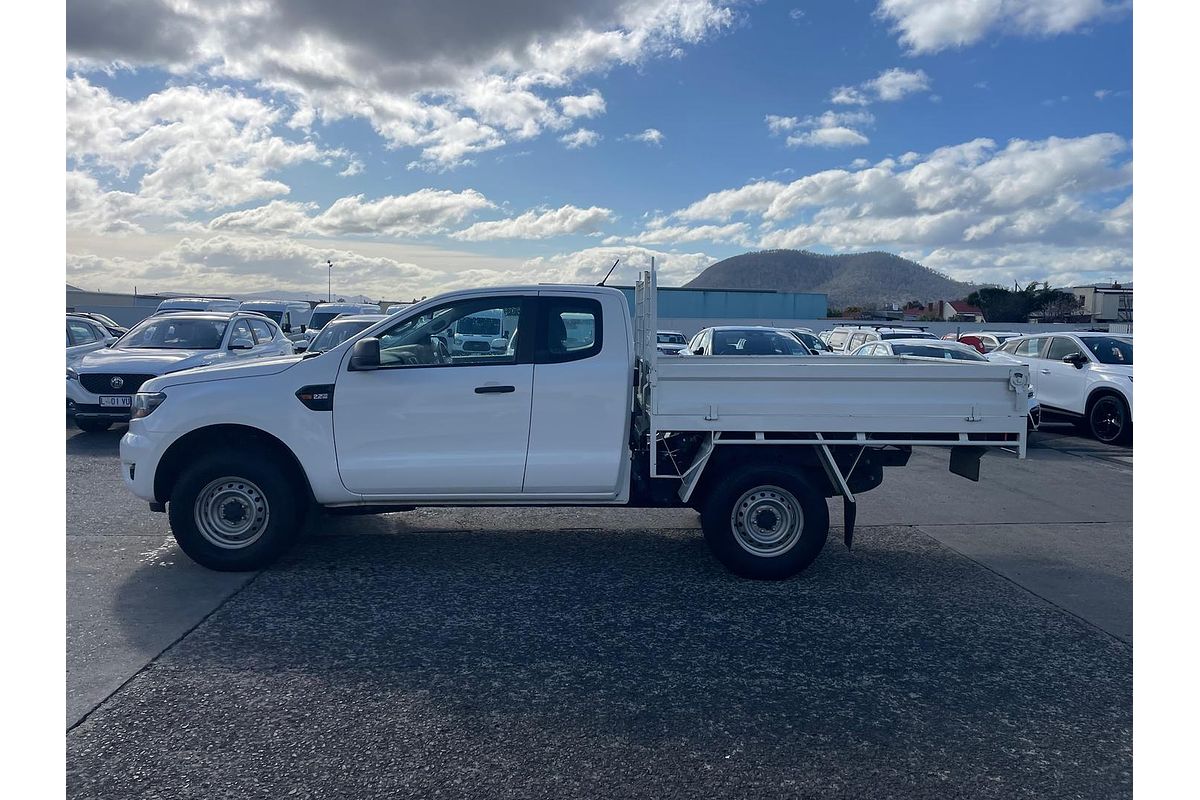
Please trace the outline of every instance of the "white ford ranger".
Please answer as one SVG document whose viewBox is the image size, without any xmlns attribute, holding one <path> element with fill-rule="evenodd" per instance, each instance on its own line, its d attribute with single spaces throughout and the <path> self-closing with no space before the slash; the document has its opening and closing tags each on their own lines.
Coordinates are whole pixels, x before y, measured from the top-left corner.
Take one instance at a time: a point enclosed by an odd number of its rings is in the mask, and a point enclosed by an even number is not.
<svg viewBox="0 0 1200 800">
<path fill-rule="evenodd" d="M 978 480 L 979 456 L 990 446 L 1025 452 L 1028 368 L 1021 365 L 897 358 L 731 356 L 658 359 L 654 270 L 638 281 L 634 318 L 621 291 L 598 286 L 538 286 L 458 291 L 408 306 L 327 352 L 220 366 L 163 376 L 146 382 L 134 399 L 131 427 L 121 443 L 122 476 L 133 493 L 168 514 L 175 538 L 189 557 L 215 570 L 243 570 L 264 567 L 293 542 L 313 506 L 383 512 L 435 505 L 565 505 L 690 506 L 700 510 L 704 534 L 714 555 L 735 574 L 776 580 L 796 574 L 817 558 L 830 526 L 826 498 L 842 496 L 846 511 L 845 540 L 852 541 L 856 494 L 880 485 L 884 467 L 905 465 L 913 445 L 947 446 L 951 471 Z M 441 335 L 456 321 L 485 311 L 514 321 L 506 350 L 449 353 Z"/>
</svg>

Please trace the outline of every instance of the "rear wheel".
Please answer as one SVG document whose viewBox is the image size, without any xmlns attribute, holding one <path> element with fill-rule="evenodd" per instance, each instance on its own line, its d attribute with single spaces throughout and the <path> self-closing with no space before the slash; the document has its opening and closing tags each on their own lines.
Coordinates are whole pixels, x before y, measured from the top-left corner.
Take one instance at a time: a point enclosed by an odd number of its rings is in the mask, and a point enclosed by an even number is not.
<svg viewBox="0 0 1200 800">
<path fill-rule="evenodd" d="M 75 424 L 80 430 L 87 433 L 96 433 L 106 431 L 111 427 L 111 422 L 103 420 L 87 419 L 83 419 L 75 418 Z"/>
<path fill-rule="evenodd" d="M 743 577 L 772 580 L 781 580 L 797 574 L 814 561 L 824 547 L 829 527 L 828 510 L 824 497 L 813 488 L 802 471 L 788 467 L 745 466 L 736 467 L 714 487 L 701 511 L 702 528 L 708 545 L 718 560 L 731 571 Z"/>
<path fill-rule="evenodd" d="M 296 540 L 302 527 L 305 507 L 301 502 L 302 492 L 272 454 L 257 451 L 203 456 L 181 474 L 171 493 L 168 509 L 172 532 L 181 549 L 196 562 L 211 569 L 223 571 L 243 571 L 263 568 L 288 549 Z"/>
<path fill-rule="evenodd" d="M 1123 399 L 1117 395 L 1105 394 L 1094 400 L 1089 409 L 1087 417 L 1088 430 L 1095 439 L 1107 444 L 1124 444 L 1129 441 L 1131 432 L 1131 422 L 1128 408 Z"/>
</svg>

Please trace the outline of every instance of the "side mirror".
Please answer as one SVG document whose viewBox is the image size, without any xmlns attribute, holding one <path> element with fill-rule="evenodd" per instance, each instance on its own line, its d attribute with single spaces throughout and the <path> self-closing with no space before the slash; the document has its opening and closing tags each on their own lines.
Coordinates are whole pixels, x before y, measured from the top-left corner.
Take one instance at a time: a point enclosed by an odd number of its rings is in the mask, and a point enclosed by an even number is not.
<svg viewBox="0 0 1200 800">
<path fill-rule="evenodd" d="M 284 323 L 281 327 L 282 332 L 286 334 L 291 333 L 292 329 L 291 325 L 288 323 Z"/>
<path fill-rule="evenodd" d="M 503 337 L 498 337 L 491 340 L 491 347 L 492 351 L 504 352 L 508 349 L 508 339 Z"/>
<path fill-rule="evenodd" d="M 253 348 L 254 344 L 250 339 L 243 338 L 233 339 L 227 348 L 232 351 L 237 350 L 249 350 Z"/>
<path fill-rule="evenodd" d="M 1088 363 L 1088 359 L 1082 353 L 1076 352 L 1068 355 L 1063 358 L 1063 362 L 1071 364 L 1077 368 L 1075 369 L 1081 369 Z"/>
<path fill-rule="evenodd" d="M 353 346 L 348 367 L 349 371 L 368 371 L 378 369 L 380 365 L 380 350 L 378 338 L 372 338 L 359 339 Z"/>
<path fill-rule="evenodd" d="M 704 355 L 704 348 L 702 347 L 697 347 L 693 352 L 694 355 Z"/>
<path fill-rule="evenodd" d="M 299 353 L 303 352 L 307 350 L 310 344 L 310 342 L 306 340 L 302 340 L 293 342 L 294 352 Z"/>
<path fill-rule="evenodd" d="M 117 342 L 118 337 L 114 336 L 109 336 L 103 340 L 105 347 L 110 347 Z"/>
<path fill-rule="evenodd" d="M 307 330 L 307 326 L 306 325 L 302 323 L 299 327 L 300 327 L 300 332 L 304 334 Z"/>
</svg>

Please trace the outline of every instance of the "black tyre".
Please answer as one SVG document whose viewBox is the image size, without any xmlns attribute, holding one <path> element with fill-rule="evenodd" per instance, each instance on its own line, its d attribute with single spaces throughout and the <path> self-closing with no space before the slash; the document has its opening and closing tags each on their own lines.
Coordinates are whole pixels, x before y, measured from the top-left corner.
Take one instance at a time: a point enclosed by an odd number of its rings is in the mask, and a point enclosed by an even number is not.
<svg viewBox="0 0 1200 800">
<path fill-rule="evenodd" d="M 75 418 L 75 424 L 80 430 L 87 433 L 97 433 L 107 431 L 111 426 L 111 422 L 103 420 L 85 419 Z"/>
<path fill-rule="evenodd" d="M 702 529 L 709 547 L 718 560 L 733 573 L 748 578 L 771 580 L 782 580 L 796 575 L 814 561 L 824 547 L 829 527 L 828 508 L 824 497 L 816 491 L 801 470 L 785 466 L 760 466 L 742 465 L 734 468 L 711 484 L 710 493 L 701 510 Z"/>
<path fill-rule="evenodd" d="M 1089 405 L 1087 419 L 1088 432 L 1098 441 L 1108 444 L 1127 444 L 1131 439 L 1132 425 L 1128 406 L 1120 396 L 1113 394 L 1104 394 L 1094 399 Z"/>
<path fill-rule="evenodd" d="M 257 450 L 201 456 L 179 476 L 169 498 L 168 513 L 173 535 L 180 547 L 191 559 L 210 569 L 222 571 L 243 571 L 261 569 L 285 552 L 299 537 L 307 507 L 303 490 L 275 454 Z"/>
</svg>

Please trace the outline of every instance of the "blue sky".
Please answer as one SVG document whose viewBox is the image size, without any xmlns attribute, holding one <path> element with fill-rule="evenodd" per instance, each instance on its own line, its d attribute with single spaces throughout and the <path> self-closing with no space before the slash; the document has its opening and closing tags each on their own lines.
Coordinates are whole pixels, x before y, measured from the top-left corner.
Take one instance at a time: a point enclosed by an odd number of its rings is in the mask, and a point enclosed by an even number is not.
<svg viewBox="0 0 1200 800">
<path fill-rule="evenodd" d="M 470 284 L 590 279 L 620 255 L 630 274 L 655 254 L 667 283 L 683 282 L 719 258 L 753 249 L 793 247 L 829 252 L 888 249 L 965 280 L 1002 283 L 1043 278 L 1058 284 L 1132 277 L 1132 15 L 1124 4 L 1097 0 L 951 2 L 932 0 L 725 3 L 709 0 L 524 4 L 524 20 L 477 2 L 388 4 L 300 2 L 206 14 L 168 0 L 68 3 L 67 126 L 68 282 L 99 289 L 321 292 L 327 256 L 339 265 L 342 293 L 405 298 Z"/>
</svg>

